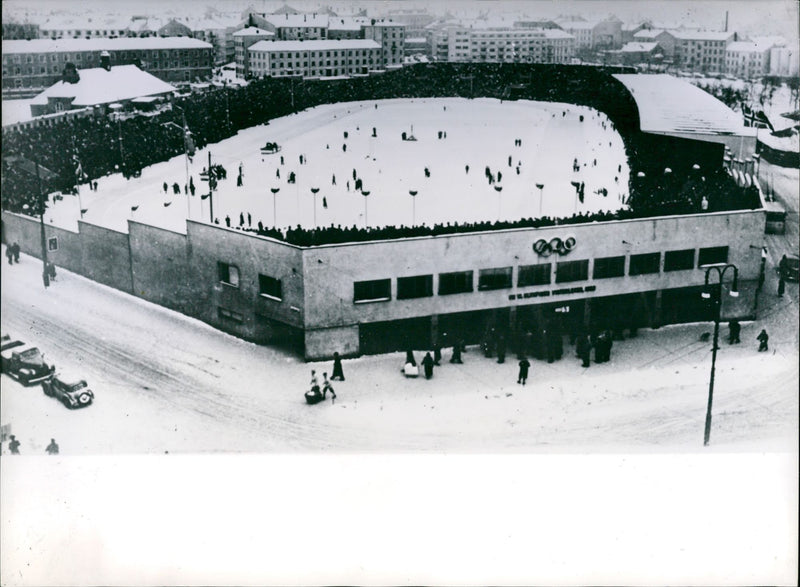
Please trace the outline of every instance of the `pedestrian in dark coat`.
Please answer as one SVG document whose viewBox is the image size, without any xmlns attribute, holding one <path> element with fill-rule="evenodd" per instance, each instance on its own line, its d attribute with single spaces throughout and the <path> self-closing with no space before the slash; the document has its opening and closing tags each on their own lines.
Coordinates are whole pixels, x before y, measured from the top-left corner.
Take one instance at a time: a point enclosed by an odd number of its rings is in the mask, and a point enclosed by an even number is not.
<svg viewBox="0 0 800 587">
<path fill-rule="evenodd" d="M 576 342 L 576 354 L 582 361 L 582 367 L 590 367 L 591 342 L 588 335 L 580 335 Z"/>
<path fill-rule="evenodd" d="M 15 435 L 11 435 L 8 447 L 10 454 L 14 454 L 19 455 L 19 450 L 20 442 L 16 439 Z"/>
<path fill-rule="evenodd" d="M 15 241 L 12 245 L 11 247 L 15 263 L 19 263 L 20 249 L 19 243 Z"/>
<path fill-rule="evenodd" d="M 168 186 L 167 182 L 163 182 L 163 189 L 164 193 L 167 193 L 168 191 Z"/>
<path fill-rule="evenodd" d="M 239 225 L 239 226 L 243 226 L 245 222 L 243 213 L 240 212 Z"/>
<path fill-rule="evenodd" d="M 758 352 L 768 351 L 768 344 L 769 336 L 764 328 L 760 333 L 757 338 L 760 344 L 758 350 Z"/>
<path fill-rule="evenodd" d="M 461 364 L 463 363 L 461 355 L 461 340 L 457 340 L 453 347 L 452 356 L 449 363 L 457 364 Z"/>
<path fill-rule="evenodd" d="M 426 379 L 432 378 L 433 374 L 434 365 L 434 361 L 429 352 L 428 351 L 422 361 L 422 363 Z"/>
<path fill-rule="evenodd" d="M 525 385 L 528 375 L 530 363 L 524 356 L 519 362 L 519 371 L 517 384 Z"/>
<path fill-rule="evenodd" d="M 729 344 L 733 344 L 740 343 L 740 331 L 741 327 L 738 320 L 734 319 L 729 322 Z"/>
<path fill-rule="evenodd" d="M 334 362 L 331 380 L 335 380 L 344 381 L 345 379 L 342 366 L 341 359 L 338 352 L 334 352 Z"/>
<path fill-rule="evenodd" d="M 439 344 L 434 345 L 434 356 L 433 354 L 434 363 L 436 366 L 440 366 L 441 356 L 441 348 Z"/>
<path fill-rule="evenodd" d="M 59 453 L 59 447 L 55 440 L 56 439 L 51 438 L 50 444 L 45 449 L 48 455 L 58 455 Z"/>
<path fill-rule="evenodd" d="M 13 250 L 12 246 L 7 246 L 6 252 L 6 256 L 8 260 L 9 265 L 13 265 Z"/>
<path fill-rule="evenodd" d="M 505 339 L 503 335 L 499 335 L 497 339 L 497 363 L 504 363 L 506 354 L 506 344 Z"/>
<path fill-rule="evenodd" d="M 778 291 L 778 295 L 779 297 L 783 297 L 785 290 L 785 281 L 782 274 L 779 277 Z"/>
<path fill-rule="evenodd" d="M 605 362 L 604 355 L 606 341 L 605 340 L 605 333 L 601 332 L 596 338 L 593 345 L 595 350 L 595 362 L 599 364 Z"/>
</svg>

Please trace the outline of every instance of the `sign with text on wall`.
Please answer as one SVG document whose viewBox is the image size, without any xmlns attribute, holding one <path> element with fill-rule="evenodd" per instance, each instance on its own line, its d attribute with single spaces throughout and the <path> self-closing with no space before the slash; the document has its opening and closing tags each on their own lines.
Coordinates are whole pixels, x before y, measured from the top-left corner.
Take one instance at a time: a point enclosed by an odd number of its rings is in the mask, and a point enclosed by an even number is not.
<svg viewBox="0 0 800 587">
<path fill-rule="evenodd" d="M 507 297 L 510 301 L 537 297 L 546 297 L 576 293 L 593 292 L 596 290 L 596 286 L 592 285 L 593 286 L 580 286 L 568 288 L 563 288 L 546 291 L 540 291 L 511 294 Z"/>
</svg>

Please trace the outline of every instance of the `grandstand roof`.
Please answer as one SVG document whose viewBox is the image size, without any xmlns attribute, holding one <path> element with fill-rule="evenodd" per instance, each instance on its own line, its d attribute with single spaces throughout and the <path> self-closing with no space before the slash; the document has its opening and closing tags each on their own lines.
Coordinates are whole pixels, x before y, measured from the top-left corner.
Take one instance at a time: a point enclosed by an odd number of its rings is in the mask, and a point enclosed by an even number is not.
<svg viewBox="0 0 800 587">
<path fill-rule="evenodd" d="M 2 53 L 42 53 L 88 51 L 101 51 L 167 49 L 211 49 L 213 45 L 196 39 L 185 37 L 130 37 L 126 38 L 58 39 L 6 40 L 2 41 Z"/>
<path fill-rule="evenodd" d="M 276 41 L 266 40 L 260 41 L 249 47 L 249 51 L 292 51 L 305 50 L 309 51 L 326 50 L 361 49 L 378 49 L 382 46 L 374 40 L 356 39 L 348 39 L 346 40 L 316 40 L 298 41 L 294 40 L 286 41 Z"/>
<path fill-rule="evenodd" d="M 140 69 L 134 65 L 113 66 L 108 70 L 101 68 L 92 68 L 79 70 L 80 82 L 73 84 L 61 80 L 38 95 L 32 100 L 30 104 L 48 104 L 48 98 L 74 98 L 72 105 L 76 107 L 83 107 L 111 103 L 146 96 L 150 96 L 168 93 L 176 90 L 173 86 Z"/>
<path fill-rule="evenodd" d="M 666 74 L 650 75 L 628 74 L 614 74 L 613 77 L 620 81 L 630 92 L 636 103 L 639 113 L 641 131 L 645 132 L 718 135 L 745 135 L 742 116 L 734 112 L 719 100 L 692 84 Z"/>
</svg>

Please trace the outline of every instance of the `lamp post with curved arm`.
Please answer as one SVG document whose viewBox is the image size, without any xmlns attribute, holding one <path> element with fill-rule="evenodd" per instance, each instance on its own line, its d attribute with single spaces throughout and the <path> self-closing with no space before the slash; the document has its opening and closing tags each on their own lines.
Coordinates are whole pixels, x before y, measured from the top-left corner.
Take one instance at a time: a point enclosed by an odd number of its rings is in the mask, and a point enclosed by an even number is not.
<svg viewBox="0 0 800 587">
<path fill-rule="evenodd" d="M 276 209 L 276 195 L 280 190 L 280 188 L 279 188 L 273 187 L 275 188 L 270 188 L 271 193 L 272 191 L 273 197 L 273 226 L 276 230 L 277 228 Z"/>
<path fill-rule="evenodd" d="M 711 424 L 716 355 L 718 346 L 719 330 L 722 296 L 722 285 L 725 273 L 729 268 L 733 270 L 733 280 L 730 292 L 730 297 L 738 297 L 738 269 L 734 264 L 726 264 L 705 265 L 700 267 L 705 269 L 705 288 L 701 295 L 703 299 L 708 300 L 714 298 L 713 303 L 715 304 L 714 319 L 715 324 L 712 351 L 712 362 L 710 376 L 708 400 L 704 434 L 704 447 L 709 444 Z M 709 285 L 709 276 L 713 273 L 717 275 L 719 281 L 713 289 L 717 290 L 712 293 L 712 289 Z"/>
<path fill-rule="evenodd" d="M 416 196 L 419 192 L 416 190 L 409 190 L 409 193 L 412 198 L 412 227 L 416 226 L 415 225 L 415 204 Z"/>
<path fill-rule="evenodd" d="M 311 193 L 312 191 L 313 197 L 313 216 L 315 230 L 317 228 L 316 205 L 316 196 L 320 189 L 321 188 L 315 188 L 314 187 L 310 188 Z"/>
</svg>

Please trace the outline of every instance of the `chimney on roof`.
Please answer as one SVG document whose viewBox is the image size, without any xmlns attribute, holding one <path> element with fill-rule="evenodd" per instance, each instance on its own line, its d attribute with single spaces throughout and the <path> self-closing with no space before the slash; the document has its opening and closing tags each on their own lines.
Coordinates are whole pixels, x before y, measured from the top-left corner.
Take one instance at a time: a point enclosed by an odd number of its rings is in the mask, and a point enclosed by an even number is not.
<svg viewBox="0 0 800 587">
<path fill-rule="evenodd" d="M 725 25 L 724 32 L 728 32 L 728 21 L 729 13 L 730 12 L 726 11 L 725 16 Z"/>
<path fill-rule="evenodd" d="M 100 65 L 104 70 L 110 71 L 111 67 L 110 60 L 110 55 L 107 51 L 103 51 L 100 56 Z"/>
<path fill-rule="evenodd" d="M 66 83 L 76 84 L 80 81 L 80 77 L 77 69 L 74 63 L 70 62 L 67 62 L 64 67 L 62 74 L 62 81 Z"/>
</svg>

